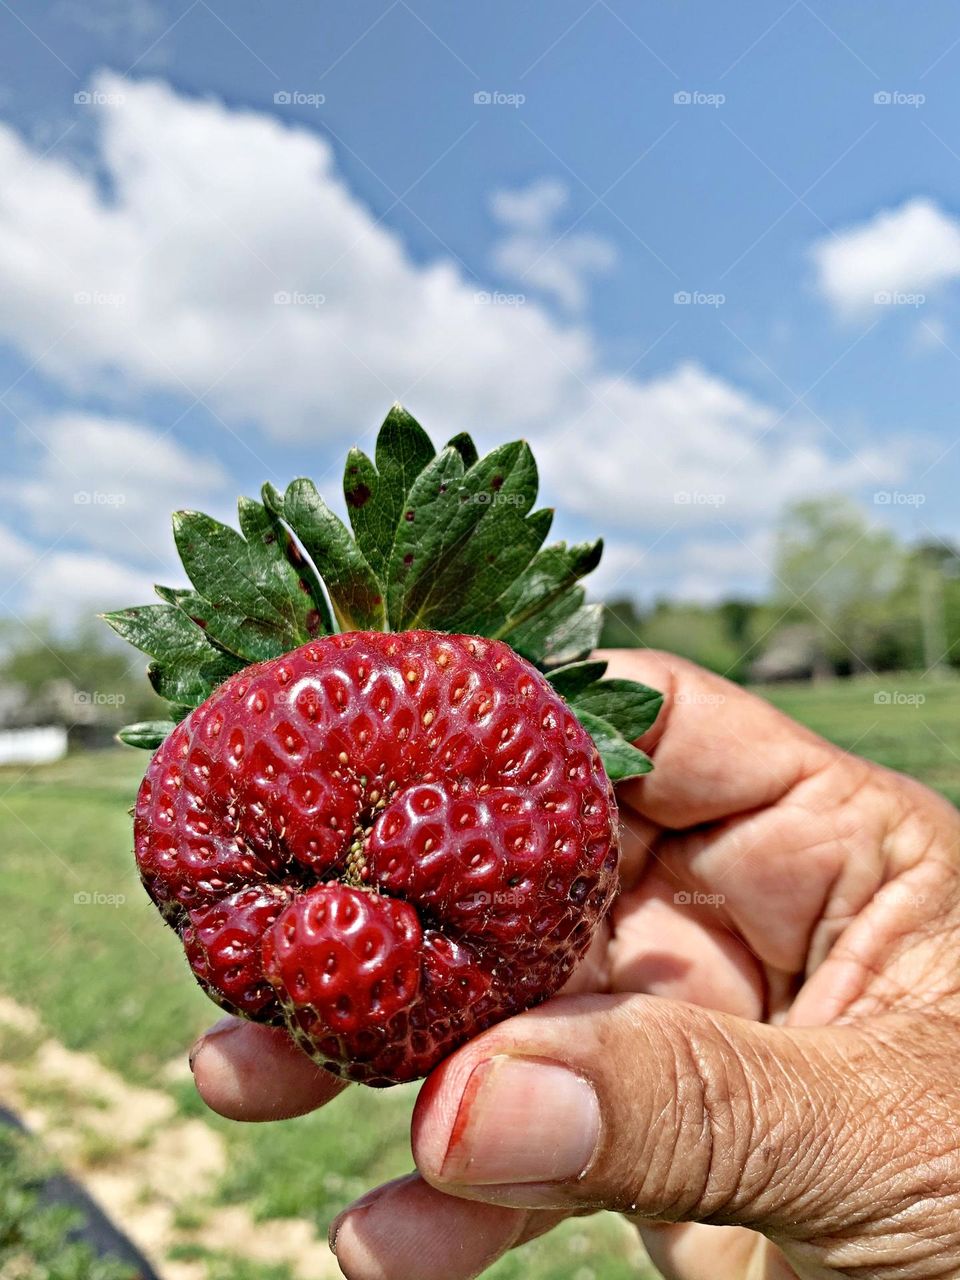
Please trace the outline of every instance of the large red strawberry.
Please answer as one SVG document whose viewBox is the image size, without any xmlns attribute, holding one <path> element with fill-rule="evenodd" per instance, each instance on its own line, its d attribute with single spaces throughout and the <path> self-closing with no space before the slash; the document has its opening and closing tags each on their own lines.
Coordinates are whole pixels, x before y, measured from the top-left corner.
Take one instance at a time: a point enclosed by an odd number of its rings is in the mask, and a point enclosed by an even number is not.
<svg viewBox="0 0 960 1280">
<path fill-rule="evenodd" d="M 195 590 L 158 589 L 165 603 L 110 615 L 111 625 L 157 659 L 150 672 L 154 685 L 177 708 L 178 722 L 131 726 L 124 740 L 158 748 L 139 792 L 135 823 L 136 857 L 148 893 L 181 937 L 193 973 L 215 1001 L 237 1014 L 286 1026 L 303 1049 L 332 1072 L 377 1086 L 417 1078 L 477 1030 L 556 993 L 582 956 L 615 891 L 618 854 L 616 809 L 610 780 L 646 771 L 650 762 L 631 743 L 655 718 L 660 696 L 641 686 L 601 678 L 605 664 L 582 660 L 595 640 L 596 620 L 575 580 L 596 563 L 600 546 L 539 548 L 549 521 L 532 508 L 537 475 L 526 445 L 506 446 L 481 460 L 463 436 L 437 456 L 417 423 L 395 408 L 379 434 L 376 466 L 351 452 L 345 486 L 354 539 L 306 481 L 295 481 L 283 496 L 267 487 L 262 504 L 241 500 L 241 535 L 194 512 L 174 517 L 178 546 Z M 471 617 L 500 640 L 454 630 Z"/>
</svg>

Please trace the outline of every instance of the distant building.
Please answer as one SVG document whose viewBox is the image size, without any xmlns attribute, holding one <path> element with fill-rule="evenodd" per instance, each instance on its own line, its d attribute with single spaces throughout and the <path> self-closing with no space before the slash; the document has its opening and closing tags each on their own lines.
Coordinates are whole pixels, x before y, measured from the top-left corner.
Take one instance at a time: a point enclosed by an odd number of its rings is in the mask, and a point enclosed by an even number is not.
<svg viewBox="0 0 960 1280">
<path fill-rule="evenodd" d="M 828 677 L 833 674 L 831 666 L 823 650 L 822 642 L 816 628 L 809 624 L 799 623 L 784 626 L 776 632 L 764 653 L 751 663 L 748 670 L 748 679 L 753 682 L 802 681 Z"/>
<path fill-rule="evenodd" d="M 68 679 L 50 680 L 38 693 L 16 684 L 0 685 L 0 765 L 29 765 L 55 762 L 64 757 L 71 746 L 94 748 L 108 745 L 112 742 L 113 726 L 107 719 L 101 706 L 89 695 L 77 690 Z"/>
</svg>

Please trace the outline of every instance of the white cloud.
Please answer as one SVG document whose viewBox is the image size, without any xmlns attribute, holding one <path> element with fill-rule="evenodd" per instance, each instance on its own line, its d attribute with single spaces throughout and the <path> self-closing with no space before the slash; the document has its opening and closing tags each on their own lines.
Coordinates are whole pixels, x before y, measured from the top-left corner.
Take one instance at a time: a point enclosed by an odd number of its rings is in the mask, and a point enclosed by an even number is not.
<svg viewBox="0 0 960 1280">
<path fill-rule="evenodd" d="M 597 399 L 588 417 L 546 438 L 542 469 L 574 509 L 628 527 L 687 527 L 715 520 L 772 517 L 791 499 L 828 489 L 841 490 L 893 479 L 899 474 L 899 459 L 890 448 L 833 457 L 809 430 L 799 431 L 795 417 L 781 421 L 777 411 L 690 362 L 647 382 L 598 378 L 594 385 Z"/>
<path fill-rule="evenodd" d="M 496 191 L 490 202 L 494 218 L 507 230 L 492 250 L 491 261 L 495 270 L 521 288 L 534 288 L 554 297 L 570 311 L 581 310 L 587 300 L 587 286 L 592 276 L 611 270 L 617 263 L 616 247 L 608 240 L 589 232 L 561 232 L 555 226 L 556 215 L 566 206 L 570 195 L 566 185 L 553 179 L 540 179 L 521 189 Z"/>
<path fill-rule="evenodd" d="M 9 127 L 0 126 L 0 333 L 43 372 L 76 389 L 127 384 L 132 394 L 157 389 L 190 402 L 196 394 L 249 440 L 262 428 L 279 440 L 321 443 L 374 426 L 393 397 L 405 399 L 435 434 L 479 427 L 495 441 L 526 433 L 534 440 L 553 497 L 630 538 L 679 522 L 685 529 L 708 526 L 717 510 L 701 501 L 676 502 L 676 493 L 724 494 L 723 512 L 745 521 L 766 521 L 786 497 L 897 478 L 887 455 L 825 446 L 813 431 L 777 422 L 778 411 L 697 365 L 683 365 L 644 381 L 605 374 L 591 333 L 583 327 L 561 322 L 532 301 L 521 307 L 485 306 L 451 262 L 414 263 L 397 234 L 378 222 L 345 185 L 326 140 L 265 115 L 180 96 L 166 85 L 104 76 L 93 87 L 116 104 L 91 107 L 99 133 L 91 169 L 30 145 Z M 90 550 L 84 563 L 56 555 L 55 567 L 87 577 L 98 572 L 133 599 L 114 556 L 137 558 L 170 547 L 167 514 L 174 506 L 218 500 L 224 480 L 216 465 L 137 424 L 73 415 L 43 427 L 50 447 L 23 498 L 39 538 L 72 523 Z M 562 185 L 548 182 L 498 196 L 499 215 L 514 237 L 544 238 L 567 197 Z M 574 300 L 586 274 L 582 263 L 562 256 L 552 283 L 538 286 Z M 79 513 L 71 498 L 76 491 L 124 492 L 123 509 Z M 136 511 L 135 537 L 114 531 Z M 280 291 L 301 299 L 274 304 Z"/>
<path fill-rule="evenodd" d="M 216 411 L 240 423 L 258 422 L 279 437 L 330 438 L 380 420 L 385 405 L 414 391 L 422 413 L 455 429 L 483 420 L 521 425 L 557 410 L 573 369 L 591 361 L 590 342 L 576 329 L 559 329 L 540 309 L 484 307 L 448 261 L 414 265 L 396 235 L 376 222 L 335 173 L 331 148 L 324 139 L 266 116 L 181 97 L 163 84 L 101 75 L 92 87 L 103 105 L 86 107 L 96 118 L 104 183 L 55 155 L 39 156 L 10 128 L 0 129 L 0 170 L 4 175 L 4 197 L 0 205 L 0 331 L 56 376 L 80 387 L 117 370 L 133 384 L 206 399 Z M 277 293 L 294 299 L 277 306 Z"/>
<path fill-rule="evenodd" d="M 820 291 L 837 310 L 848 313 L 874 305 L 877 295 L 931 293 L 960 276 L 960 222 L 943 211 L 932 200 L 917 197 L 894 209 L 882 210 L 869 220 L 818 241 L 811 250 Z"/>
<path fill-rule="evenodd" d="M 165 566 L 171 562 L 170 512 L 189 505 L 221 505 L 221 495 L 227 478 L 219 464 L 189 451 L 174 439 L 138 423 L 77 412 L 64 413 L 34 427 L 43 451 L 29 477 L 11 486 L 9 499 L 22 507 L 35 534 L 49 539 L 62 536 L 115 554 L 120 548 L 131 560 Z"/>
</svg>

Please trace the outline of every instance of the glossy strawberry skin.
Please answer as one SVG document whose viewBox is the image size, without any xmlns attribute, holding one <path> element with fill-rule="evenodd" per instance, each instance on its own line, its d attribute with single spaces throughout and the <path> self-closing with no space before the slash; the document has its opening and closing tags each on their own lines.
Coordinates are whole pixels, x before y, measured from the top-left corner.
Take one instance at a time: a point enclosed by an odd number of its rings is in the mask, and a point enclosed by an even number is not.
<svg viewBox="0 0 960 1280">
<path fill-rule="evenodd" d="M 592 740 L 540 673 L 500 642 L 433 632 L 355 633 L 325 638 L 234 675 L 180 725 L 157 751 L 140 790 L 135 817 L 136 853 L 144 885 L 168 921 L 182 936 L 189 961 L 204 989 L 224 1007 L 260 1021 L 283 1022 L 306 1052 L 336 1074 L 375 1085 L 421 1077 L 466 1037 L 557 992 L 583 954 L 615 891 L 617 865 L 616 810 L 611 788 Z"/>
</svg>

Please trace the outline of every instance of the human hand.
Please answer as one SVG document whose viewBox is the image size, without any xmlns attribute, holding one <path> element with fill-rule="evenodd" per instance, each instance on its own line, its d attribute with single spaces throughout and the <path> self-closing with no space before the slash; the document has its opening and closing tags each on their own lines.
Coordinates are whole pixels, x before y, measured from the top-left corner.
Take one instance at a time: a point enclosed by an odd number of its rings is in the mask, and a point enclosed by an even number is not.
<svg viewBox="0 0 960 1280">
<path fill-rule="evenodd" d="M 623 889 L 607 925 L 563 996 L 486 1031 L 437 1067 L 420 1092 L 412 1127 L 417 1173 L 364 1196 L 335 1223 L 337 1259 L 349 1280 L 467 1280 L 509 1248 L 541 1234 L 565 1217 L 609 1207 L 629 1216 L 667 1280 L 780 1280 L 786 1276 L 930 1279 L 960 1274 L 960 816 L 948 802 L 911 780 L 844 754 L 749 694 L 677 658 L 641 651 L 609 654 L 610 672 L 664 689 L 665 710 L 641 744 L 658 762 L 654 774 L 619 788 L 623 835 Z M 201 1041 L 193 1061 L 198 1088 L 211 1107 L 233 1118 L 259 1120 L 300 1114 L 330 1100 L 343 1088 L 273 1029 L 227 1020 Z"/>
</svg>

